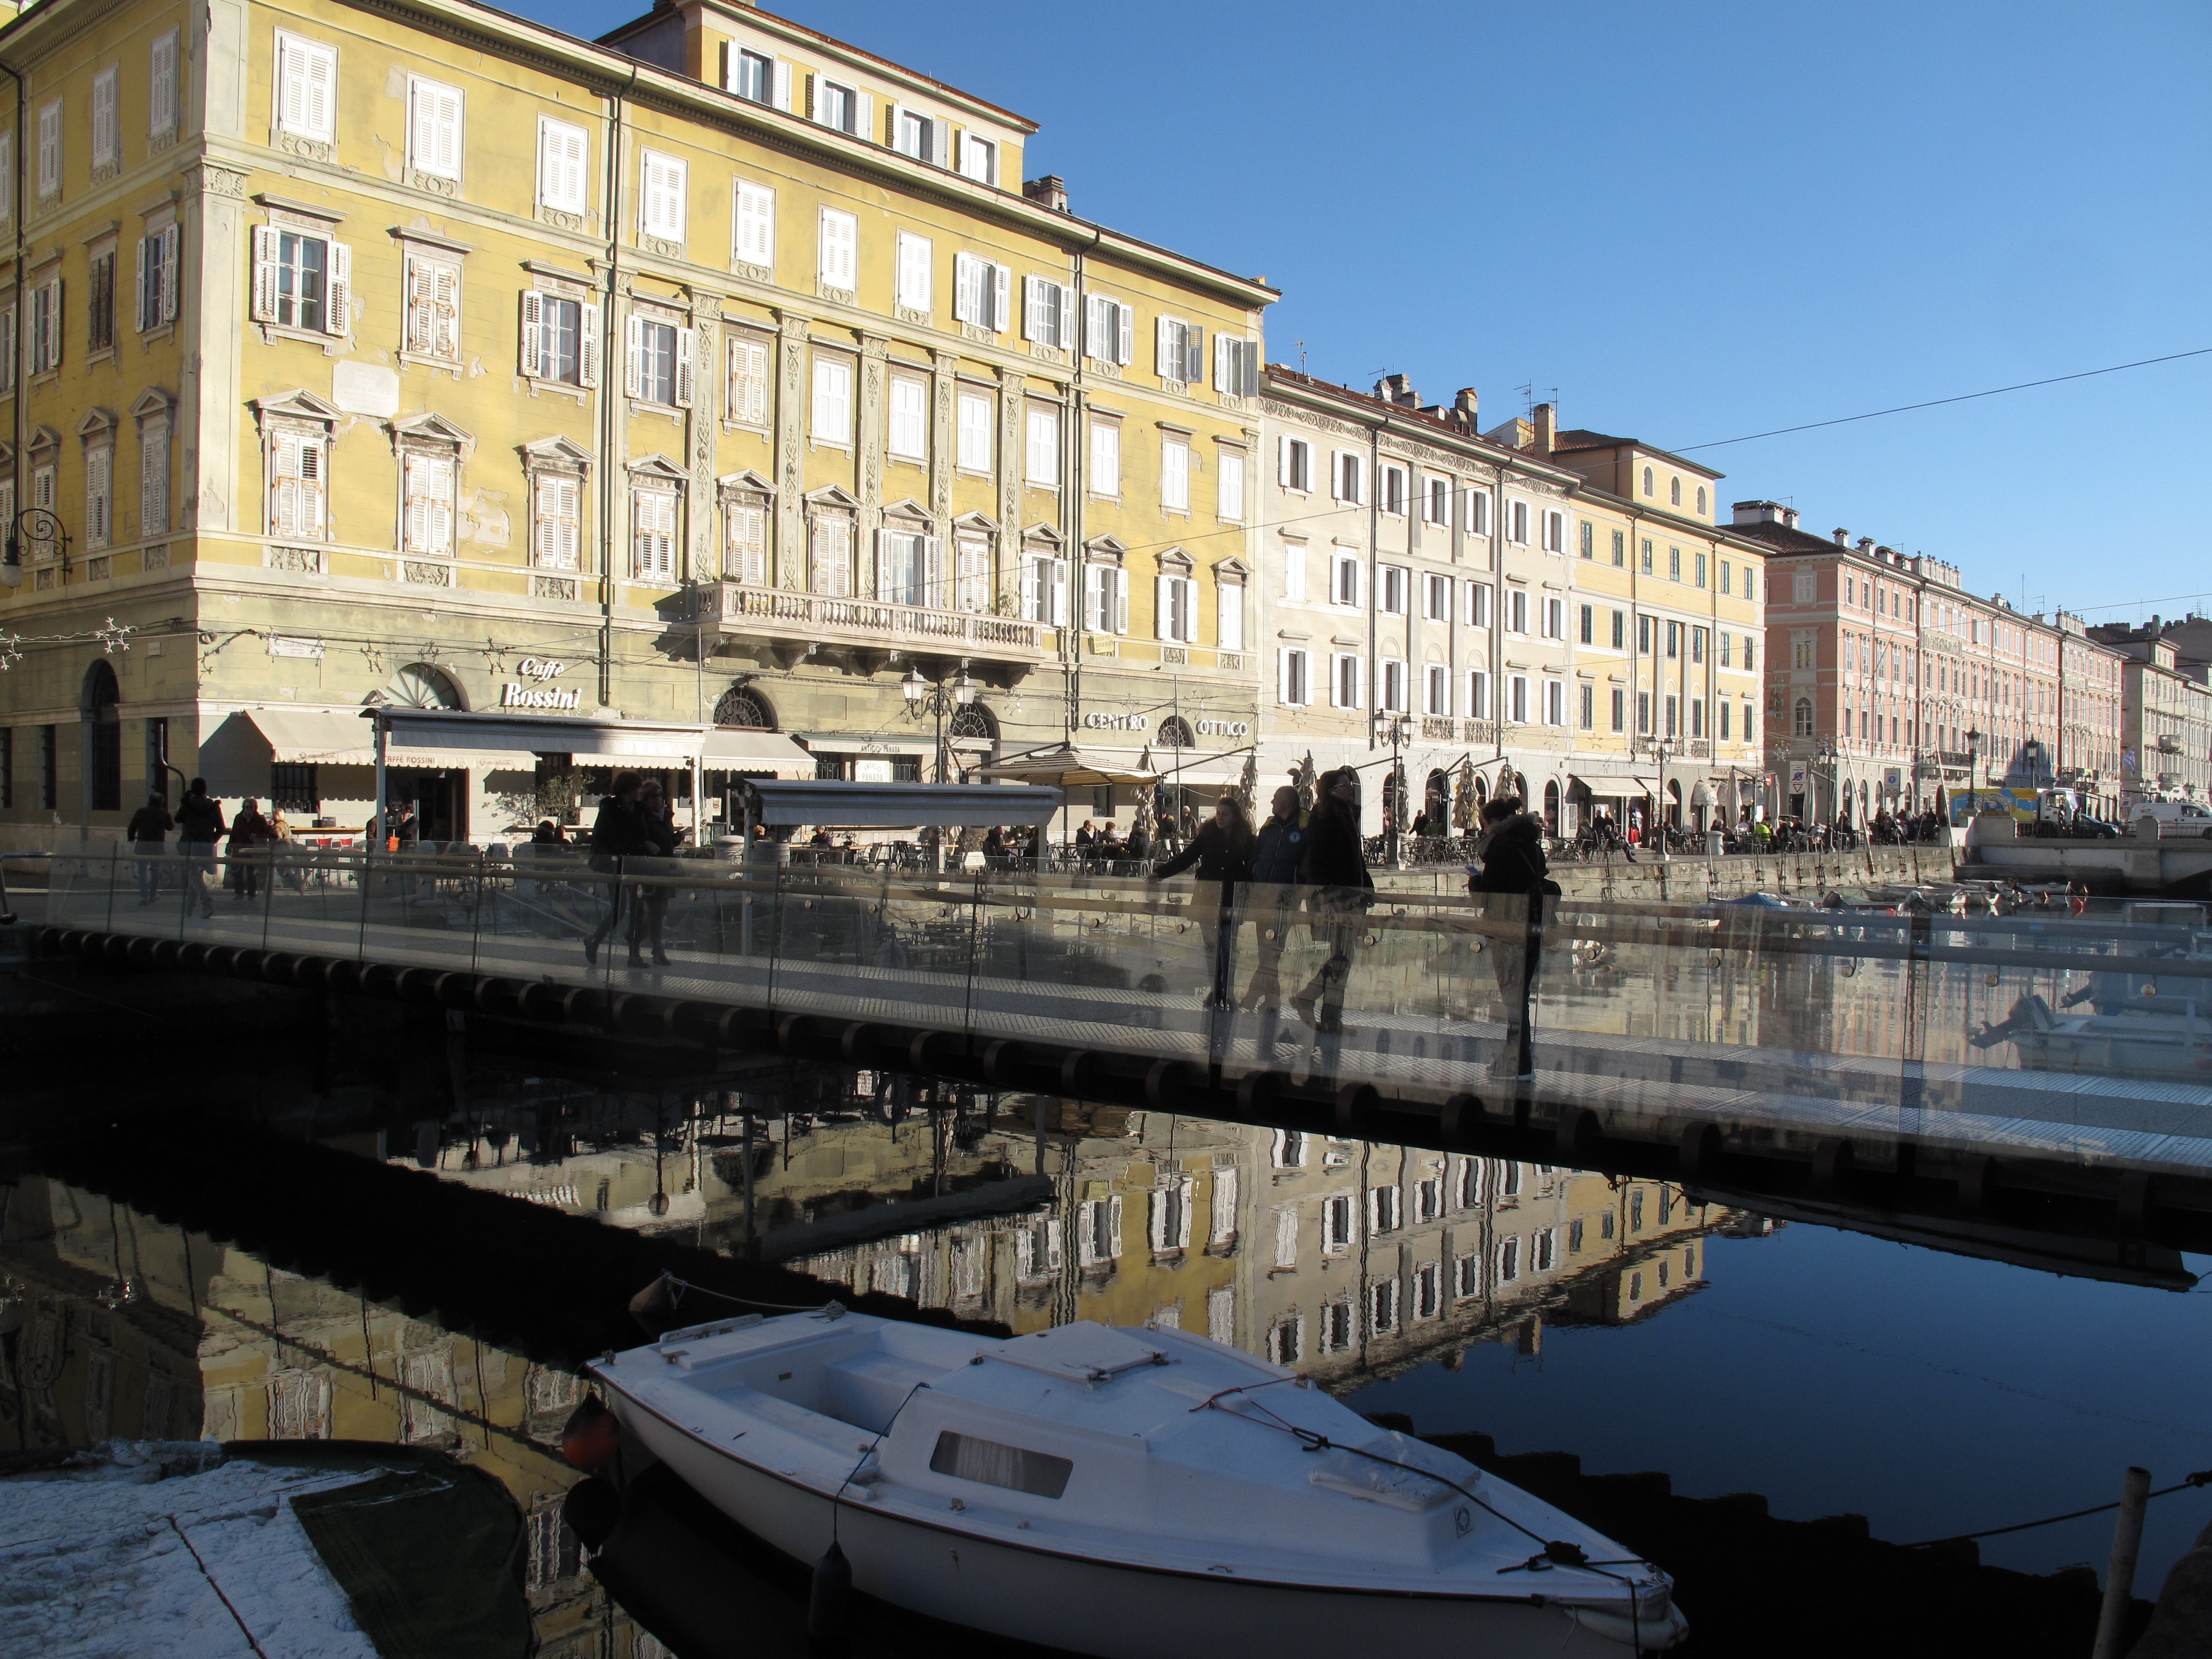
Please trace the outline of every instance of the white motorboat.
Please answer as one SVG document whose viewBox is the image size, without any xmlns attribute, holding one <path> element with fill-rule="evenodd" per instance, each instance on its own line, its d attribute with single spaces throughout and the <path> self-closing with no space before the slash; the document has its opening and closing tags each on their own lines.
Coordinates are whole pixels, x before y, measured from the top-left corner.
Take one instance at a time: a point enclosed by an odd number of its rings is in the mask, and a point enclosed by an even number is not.
<svg viewBox="0 0 2212 1659">
<path fill-rule="evenodd" d="M 1162 1651 L 1269 1655 L 1407 1640 L 1486 1656 L 1626 1656 L 1673 1647 L 1686 1631 L 1667 1575 L 1562 1513 L 1425 1442 L 1379 1429 L 1293 1372 L 1182 1330 L 1076 1323 L 1004 1340 L 854 1314 L 834 1305 L 815 1313 L 750 1315 L 687 1328 L 590 1366 L 610 1395 L 626 1448 L 645 1447 L 726 1514 L 790 1557 L 812 1563 L 837 1542 L 858 1591 L 934 1618 L 1079 1653 L 1152 1659 Z"/>
</svg>

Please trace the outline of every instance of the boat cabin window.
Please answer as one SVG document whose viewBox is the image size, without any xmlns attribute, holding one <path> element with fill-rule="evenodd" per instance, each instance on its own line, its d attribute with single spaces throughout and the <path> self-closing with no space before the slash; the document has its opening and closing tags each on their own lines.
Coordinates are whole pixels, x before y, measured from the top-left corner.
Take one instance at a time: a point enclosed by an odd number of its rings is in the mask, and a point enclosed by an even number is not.
<svg viewBox="0 0 2212 1659">
<path fill-rule="evenodd" d="M 929 1464 L 934 1473 L 1054 1499 L 1061 1498 L 1073 1467 L 1070 1460 L 945 1431 L 940 1433 Z"/>
</svg>

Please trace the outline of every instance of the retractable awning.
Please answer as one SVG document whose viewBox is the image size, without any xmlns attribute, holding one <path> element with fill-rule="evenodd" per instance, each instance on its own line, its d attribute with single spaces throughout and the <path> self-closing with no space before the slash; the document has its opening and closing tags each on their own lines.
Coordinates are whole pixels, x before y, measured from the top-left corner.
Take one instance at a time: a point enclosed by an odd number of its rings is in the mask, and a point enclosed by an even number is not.
<svg viewBox="0 0 2212 1659">
<path fill-rule="evenodd" d="M 289 764 L 374 765 L 374 755 L 369 726 L 354 713 L 326 710 L 263 708 L 240 712 L 269 743 L 275 763 Z"/>
<path fill-rule="evenodd" d="M 1573 781 L 1583 785 L 1593 798 L 1612 799 L 1626 799 L 1645 795 L 1655 795 L 1660 793 L 1658 782 L 1655 778 L 1632 777 L 1589 777 L 1577 775 Z"/>
<path fill-rule="evenodd" d="M 1037 786 L 748 780 L 739 787 L 744 808 L 750 821 L 776 828 L 805 824 L 832 828 L 910 828 L 962 826 L 975 824 L 1035 825 L 1047 823 L 1064 803 L 1060 789 Z"/>
<path fill-rule="evenodd" d="M 533 767 L 540 754 L 566 754 L 574 760 L 614 764 L 687 765 L 696 759 L 703 769 L 754 770 L 811 777 L 814 758 L 784 734 L 749 729 L 556 716 L 521 716 L 453 710 L 382 709 L 376 714 L 389 732 L 387 765 L 422 765 L 413 756 L 426 753 L 453 757 L 445 764 Z"/>
<path fill-rule="evenodd" d="M 979 769 L 981 777 L 1054 784 L 1066 788 L 1124 783 L 1139 784 L 1155 781 L 1156 772 L 1070 744 L 1064 744 L 1010 757 Z"/>
</svg>

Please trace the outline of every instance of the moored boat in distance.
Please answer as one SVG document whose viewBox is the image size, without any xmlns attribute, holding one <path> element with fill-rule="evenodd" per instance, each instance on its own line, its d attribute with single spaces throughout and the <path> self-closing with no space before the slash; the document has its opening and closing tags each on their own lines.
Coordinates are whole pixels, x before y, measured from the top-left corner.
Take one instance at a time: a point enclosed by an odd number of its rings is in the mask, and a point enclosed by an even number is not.
<svg viewBox="0 0 2212 1659">
<path fill-rule="evenodd" d="M 1674 1647 L 1687 1629 L 1666 1574 L 1562 1513 L 1425 1442 L 1380 1429 L 1291 1371 L 1180 1329 L 1109 1328 L 1085 1321 L 1006 1340 L 852 1314 L 834 1304 L 817 1312 L 713 1321 L 592 1364 L 630 1446 L 642 1445 L 723 1512 L 786 1554 L 810 1563 L 837 1544 L 859 1591 L 939 1620 L 1108 1659 L 1152 1659 L 1170 1630 L 1179 1650 L 1224 1656 L 1410 1638 L 1486 1656 L 1626 1656 Z"/>
</svg>

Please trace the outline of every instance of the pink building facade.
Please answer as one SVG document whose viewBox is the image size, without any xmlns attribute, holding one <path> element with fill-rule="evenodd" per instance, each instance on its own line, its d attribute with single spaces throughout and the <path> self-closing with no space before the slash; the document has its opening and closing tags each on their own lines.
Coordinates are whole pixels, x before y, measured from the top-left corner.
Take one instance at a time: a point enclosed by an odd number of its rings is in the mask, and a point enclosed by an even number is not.
<svg viewBox="0 0 2212 1659">
<path fill-rule="evenodd" d="M 1799 530 L 1796 511 L 1766 501 L 1735 503 L 1734 530 L 1768 546 L 1766 757 L 1778 811 L 1808 820 L 1865 825 L 1880 812 L 1949 811 L 1951 797 L 1970 788 L 2078 787 L 2094 809 L 2118 808 L 2121 674 L 2119 653 L 2087 637 L 2077 618 L 2022 614 L 2000 597 L 1979 599 L 1966 591 L 1958 568 L 1920 554 L 1907 555 L 1839 529 L 1826 538 Z"/>
</svg>

